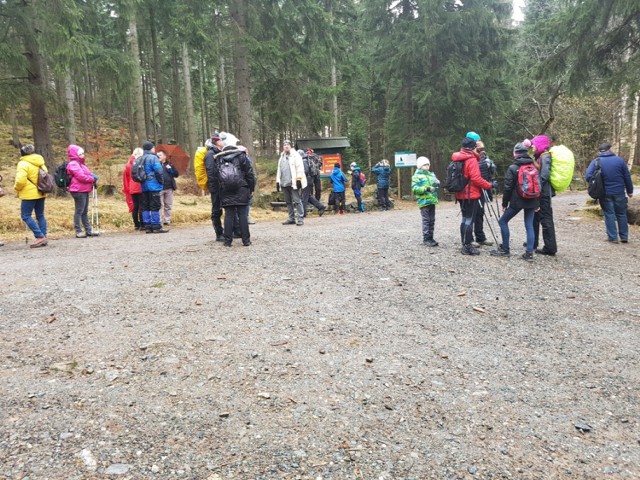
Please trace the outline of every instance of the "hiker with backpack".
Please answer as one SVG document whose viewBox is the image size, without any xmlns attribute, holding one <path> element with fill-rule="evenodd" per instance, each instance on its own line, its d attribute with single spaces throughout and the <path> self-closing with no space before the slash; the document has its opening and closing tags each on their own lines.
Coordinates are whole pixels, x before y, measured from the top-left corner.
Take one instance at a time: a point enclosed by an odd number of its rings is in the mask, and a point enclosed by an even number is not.
<svg viewBox="0 0 640 480">
<path fill-rule="evenodd" d="M 615 243 L 627 243 L 629 231 L 627 213 L 628 199 L 633 197 L 634 188 L 627 163 L 620 157 L 611 151 L 611 144 L 605 143 L 599 146 L 597 158 L 592 160 L 586 171 L 585 177 L 588 183 L 596 172 L 596 166 L 600 166 L 604 189 L 604 196 L 600 198 L 599 202 L 604 214 L 605 228 L 608 242 Z"/>
<path fill-rule="evenodd" d="M 311 163 L 308 155 L 304 150 L 300 149 L 297 153 L 302 157 L 305 174 L 307 179 L 307 185 L 303 190 L 302 197 L 304 216 L 305 218 L 307 216 L 308 204 L 310 203 L 315 207 L 318 212 L 318 216 L 322 216 L 325 212 L 326 206 L 316 199 L 313 193 L 313 176 L 311 173 Z"/>
<path fill-rule="evenodd" d="M 344 214 L 345 204 L 345 187 L 348 180 L 345 174 L 341 171 L 341 167 L 340 163 L 335 163 L 330 178 L 333 186 L 333 190 L 330 196 L 329 204 L 331 204 L 331 195 L 333 195 L 333 199 L 334 211 L 338 214 Z"/>
<path fill-rule="evenodd" d="M 391 170 L 388 160 L 383 159 L 374 166 L 371 170 L 377 177 L 377 196 L 380 208 L 385 211 L 389 210 L 391 204 L 389 198 L 389 194 Z"/>
<path fill-rule="evenodd" d="M 125 194 L 125 198 L 134 223 L 134 230 L 138 231 L 145 230 L 142 220 L 142 189 L 141 184 L 132 180 L 131 175 L 132 167 L 134 160 L 142 156 L 143 152 L 142 148 L 136 147 L 133 151 L 124 169 L 122 178 L 123 184 L 122 192 Z"/>
<path fill-rule="evenodd" d="M 465 137 L 461 143 L 461 149 L 453 154 L 447 170 L 447 178 L 445 185 L 448 191 L 455 192 L 456 201 L 459 202 L 462 216 L 460 231 L 462 247 L 461 251 L 462 255 L 480 255 L 479 249 L 472 246 L 473 238 L 474 222 L 479 201 L 483 189 L 497 188 L 497 182 L 490 183 L 482 178 L 478 164 L 479 156 L 476 152 L 477 143 L 473 138 Z"/>
<path fill-rule="evenodd" d="M 303 161 L 297 151 L 292 148 L 291 141 L 285 140 L 283 143 L 283 151 L 279 159 L 278 167 L 276 177 L 276 188 L 278 192 L 282 189 L 288 210 L 288 218 L 282 225 L 293 225 L 302 226 L 304 223 L 304 210 L 302 202 L 302 193 L 307 185 L 307 178 L 305 174 Z"/>
<path fill-rule="evenodd" d="M 319 155 L 315 153 L 313 149 L 308 148 L 306 152 L 309 164 L 311 183 L 310 194 L 314 196 L 316 200 L 320 201 L 322 192 L 321 185 L 321 175 L 323 164 L 323 160 Z"/>
<path fill-rule="evenodd" d="M 163 169 L 159 159 L 155 152 L 155 147 L 153 143 L 146 140 L 142 146 L 143 151 L 143 155 L 134 161 L 132 165 L 132 180 L 141 182 L 142 188 L 142 217 L 146 233 L 166 233 L 170 231 L 162 227 L 160 216 L 161 202 L 161 192 L 163 188 Z"/>
<path fill-rule="evenodd" d="M 215 154 L 214 159 L 217 164 L 217 184 L 219 188 L 221 206 L 224 210 L 224 228 L 223 232 L 224 246 L 231 247 L 234 236 L 234 219 L 239 222 L 240 235 L 244 246 L 251 246 L 251 241 L 248 221 L 247 208 L 256 186 L 256 180 L 251 163 L 245 151 L 237 146 L 238 141 L 236 137 L 227 133 L 224 138 L 224 147 L 221 152 Z"/>
<path fill-rule="evenodd" d="M 21 200 L 21 219 L 32 231 L 36 240 L 30 246 L 30 248 L 36 248 L 48 245 L 47 232 L 47 222 L 44 214 L 46 194 L 40 191 L 37 186 L 40 173 L 42 169 L 46 174 L 47 170 L 44 159 L 41 155 L 35 153 L 35 147 L 31 144 L 25 144 L 20 149 L 21 158 L 17 165 L 16 175 L 14 185 L 14 189 Z M 31 218 L 34 211 L 36 219 Z"/>
<path fill-rule="evenodd" d="M 534 213 L 539 208 L 541 191 L 538 176 L 538 172 L 528 152 L 529 148 L 523 143 L 517 143 L 513 150 L 514 162 L 508 167 L 505 176 L 502 204 L 504 211 L 498 222 L 501 230 L 501 243 L 496 250 L 489 251 L 492 256 L 510 256 L 510 240 L 509 221 L 518 214 L 520 210 L 524 210 L 524 222 L 526 233 L 526 249 L 522 257 L 525 261 L 533 261 L 534 229 L 533 225 Z"/>
<path fill-rule="evenodd" d="M 549 138 L 545 135 L 539 135 L 531 139 L 530 143 L 533 150 L 534 160 L 534 164 L 539 171 L 541 193 L 540 198 L 540 208 L 536 212 L 534 216 L 534 249 L 537 254 L 555 256 L 557 252 L 557 244 L 556 239 L 552 205 L 552 197 L 555 196 L 555 191 L 550 181 L 552 169 L 552 157 L 549 151 L 551 144 Z M 542 227 L 543 247 L 538 249 L 540 225 Z"/>
<path fill-rule="evenodd" d="M 348 172 L 351 176 L 351 187 L 357 202 L 357 209 L 356 213 L 364 212 L 364 206 L 362 201 L 361 190 L 365 186 L 366 182 L 366 178 L 358 165 L 354 161 L 350 165 L 350 169 Z"/>
<path fill-rule="evenodd" d="M 430 160 L 422 155 L 417 160 L 417 168 L 412 178 L 412 191 L 416 198 L 421 213 L 422 223 L 423 243 L 428 246 L 433 247 L 438 246 L 438 242 L 434 240 L 435 212 L 435 208 L 438 203 L 438 190 L 440 183 L 434 173 L 430 171 Z"/>
<path fill-rule="evenodd" d="M 171 165 L 166 151 L 160 148 L 157 152 L 158 157 L 162 165 L 163 173 L 163 188 L 161 192 L 161 220 L 164 225 L 170 225 L 171 221 L 172 209 L 174 197 L 174 192 L 177 188 L 176 179 L 179 175 L 179 173 L 177 169 Z"/>
<path fill-rule="evenodd" d="M 224 147 L 224 143 L 219 133 L 212 133 L 210 140 L 205 144 L 208 148 L 204 158 L 204 162 L 207 181 L 207 187 L 210 193 L 212 208 L 211 219 L 217 242 L 224 242 L 223 229 L 221 218 L 223 213 L 220 198 L 220 187 L 218 177 L 218 168 L 217 155 L 221 152 Z"/>
<path fill-rule="evenodd" d="M 491 202 L 493 197 L 491 189 L 483 189 L 480 197 L 478 201 L 478 206 L 474 220 L 474 234 L 475 240 L 471 245 L 476 248 L 482 245 L 488 246 L 492 246 L 493 242 L 487 239 L 484 229 L 484 224 L 485 202 Z M 476 140 L 476 151 L 479 156 L 479 166 L 481 177 L 485 180 L 492 183 L 495 179 L 496 166 L 492 160 L 487 156 L 484 143 L 480 140 Z"/>
<path fill-rule="evenodd" d="M 95 236 L 99 236 L 99 233 L 93 232 L 91 224 L 88 219 L 89 195 L 97 183 L 98 177 L 86 166 L 85 153 L 83 148 L 77 145 L 72 145 L 67 146 L 67 155 L 68 159 L 67 168 L 67 172 L 70 181 L 68 189 L 74 200 L 74 214 L 73 219 L 76 238 L 85 238 Z"/>
</svg>

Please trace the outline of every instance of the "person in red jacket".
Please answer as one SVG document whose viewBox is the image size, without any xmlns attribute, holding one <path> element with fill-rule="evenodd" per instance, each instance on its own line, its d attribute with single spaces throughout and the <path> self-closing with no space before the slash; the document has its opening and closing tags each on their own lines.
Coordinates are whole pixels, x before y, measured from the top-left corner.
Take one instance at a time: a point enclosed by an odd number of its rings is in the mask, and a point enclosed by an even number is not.
<svg viewBox="0 0 640 480">
<path fill-rule="evenodd" d="M 462 191 L 455 193 L 456 199 L 460 204 L 462 219 L 460 227 L 462 246 L 461 253 L 464 255 L 480 255 L 480 249 L 472 247 L 473 237 L 473 224 L 480 197 L 483 189 L 490 189 L 495 187 L 495 185 L 483 179 L 480 172 L 478 160 L 480 155 L 475 151 L 476 145 L 476 140 L 466 137 L 462 140 L 462 147 L 460 151 L 454 153 L 452 156 L 452 162 L 464 162 L 463 171 L 463 175 L 467 180 L 467 184 Z"/>
<path fill-rule="evenodd" d="M 142 220 L 142 211 L 141 207 L 142 189 L 141 183 L 133 181 L 131 177 L 131 172 L 133 161 L 144 153 L 141 148 L 134 149 L 126 166 L 123 172 L 123 187 L 122 191 L 125 195 L 126 201 L 129 207 L 129 211 L 132 215 L 135 230 L 145 230 Z"/>
</svg>

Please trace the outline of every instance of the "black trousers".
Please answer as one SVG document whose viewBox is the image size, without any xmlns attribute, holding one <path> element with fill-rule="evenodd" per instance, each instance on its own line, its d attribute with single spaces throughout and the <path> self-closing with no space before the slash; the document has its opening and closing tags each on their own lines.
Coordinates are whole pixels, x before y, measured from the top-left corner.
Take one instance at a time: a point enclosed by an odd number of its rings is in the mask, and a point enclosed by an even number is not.
<svg viewBox="0 0 640 480">
<path fill-rule="evenodd" d="M 389 190 L 388 186 L 387 188 L 378 188 L 378 196 L 379 206 L 385 210 L 389 208 L 390 207 L 389 194 L 388 196 Z"/>
<path fill-rule="evenodd" d="M 463 200 L 459 201 L 462 218 L 460 227 L 461 241 L 463 245 L 470 245 L 473 241 L 473 228 L 476 211 L 478 207 L 478 199 L 474 200 Z"/>
<path fill-rule="evenodd" d="M 221 219 L 222 215 L 222 210 L 219 192 L 211 192 L 211 197 L 212 209 L 211 218 L 216 237 L 219 237 L 223 235 L 223 228 Z"/>
<path fill-rule="evenodd" d="M 239 223 L 240 234 L 244 245 L 250 243 L 250 234 L 249 230 L 248 217 L 246 213 L 246 205 L 239 205 L 237 206 L 232 206 L 224 207 L 224 243 L 230 245 L 234 237 L 234 221 L 236 218 Z"/>
<path fill-rule="evenodd" d="M 338 211 L 344 211 L 345 207 L 345 192 L 334 192 L 335 199 L 335 203 L 334 210 Z"/>
<path fill-rule="evenodd" d="M 312 179 L 314 177 L 307 177 L 308 183 L 307 187 L 304 188 L 302 192 L 302 199 L 304 214 L 306 216 L 309 202 L 318 210 L 321 210 L 326 208 L 320 201 L 313 196 L 312 192 L 313 188 Z"/>
<path fill-rule="evenodd" d="M 313 195 L 318 202 L 321 198 L 321 180 L 320 175 L 316 175 L 311 177 L 312 181 L 312 192 L 314 189 L 315 193 Z"/>
<path fill-rule="evenodd" d="M 539 229 L 541 225 L 544 245 L 544 249 L 548 252 L 553 254 L 557 253 L 557 247 L 551 200 L 551 196 L 542 195 L 540 198 L 540 210 L 534 214 L 534 248 L 538 248 L 539 242 Z"/>
</svg>

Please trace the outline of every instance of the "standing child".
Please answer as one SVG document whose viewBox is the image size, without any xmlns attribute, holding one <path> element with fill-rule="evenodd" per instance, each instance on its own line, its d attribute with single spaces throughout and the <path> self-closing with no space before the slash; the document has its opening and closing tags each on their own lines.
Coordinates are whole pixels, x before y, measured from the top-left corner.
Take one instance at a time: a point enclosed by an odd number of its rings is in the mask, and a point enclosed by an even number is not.
<svg viewBox="0 0 640 480">
<path fill-rule="evenodd" d="M 502 242 L 497 249 L 489 252 L 494 256 L 510 256 L 509 242 L 510 234 L 508 223 L 520 210 L 524 209 L 524 221 L 526 232 L 526 250 L 522 258 L 528 261 L 533 261 L 534 239 L 534 212 L 540 208 L 540 188 L 537 171 L 533 164 L 533 160 L 528 153 L 528 148 L 525 143 L 517 143 L 513 149 L 514 162 L 507 170 L 505 177 L 504 191 L 502 203 L 504 211 L 499 220 Z"/>
<path fill-rule="evenodd" d="M 412 192 L 416 197 L 422 219 L 423 244 L 432 247 L 438 246 L 438 242 L 434 240 L 435 211 L 435 207 L 438 203 L 438 188 L 440 183 L 434 173 L 430 171 L 430 160 L 422 155 L 417 160 L 417 169 L 412 178 Z"/>
<path fill-rule="evenodd" d="M 357 202 L 357 213 L 364 212 L 364 206 L 362 202 L 361 190 L 364 186 L 363 175 L 359 166 L 354 162 L 350 164 L 350 168 L 349 172 L 352 178 L 351 185 L 353 192 Z"/>
<path fill-rule="evenodd" d="M 386 211 L 390 209 L 389 193 L 391 170 L 388 160 L 383 159 L 371 169 L 371 172 L 377 175 L 377 196 L 380 208 Z"/>
<path fill-rule="evenodd" d="M 345 185 L 348 180 L 340 168 L 340 164 L 336 163 L 332 172 L 330 176 L 330 179 L 333 185 L 333 189 L 335 201 L 335 209 L 337 213 L 342 214 L 344 213 L 345 203 Z"/>
</svg>

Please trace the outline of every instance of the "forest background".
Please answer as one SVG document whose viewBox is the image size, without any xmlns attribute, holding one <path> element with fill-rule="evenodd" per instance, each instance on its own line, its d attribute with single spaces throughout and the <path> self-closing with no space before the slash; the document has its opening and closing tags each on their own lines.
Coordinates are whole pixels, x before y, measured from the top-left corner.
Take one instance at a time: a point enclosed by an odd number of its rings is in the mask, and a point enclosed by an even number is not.
<svg viewBox="0 0 640 480">
<path fill-rule="evenodd" d="M 626 0 L 525 0 L 522 21 L 514 21 L 512 0 L 4 0 L 0 2 L 0 67 L 0 116 L 3 140 L 0 144 L 0 173 L 5 177 L 4 188 L 10 192 L 20 143 L 34 143 L 51 171 L 66 158 L 65 147 L 72 142 L 86 147 L 89 165 L 119 187 L 118 176 L 132 149 L 147 139 L 160 143 L 179 143 L 189 155 L 215 130 L 234 132 L 248 149 L 260 172 L 268 176 L 284 138 L 345 135 L 351 143 L 344 160 L 358 162 L 367 168 L 398 150 L 412 150 L 429 157 L 439 177 L 467 130 L 478 131 L 501 172 L 511 161 L 513 143 L 537 134 L 555 134 L 576 153 L 576 175 L 582 174 L 600 142 L 609 141 L 631 166 L 638 161 L 638 110 L 640 95 L 640 3 Z"/>
</svg>

